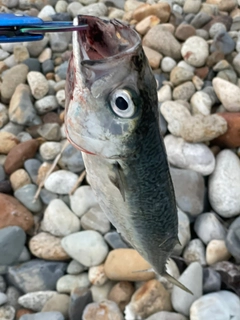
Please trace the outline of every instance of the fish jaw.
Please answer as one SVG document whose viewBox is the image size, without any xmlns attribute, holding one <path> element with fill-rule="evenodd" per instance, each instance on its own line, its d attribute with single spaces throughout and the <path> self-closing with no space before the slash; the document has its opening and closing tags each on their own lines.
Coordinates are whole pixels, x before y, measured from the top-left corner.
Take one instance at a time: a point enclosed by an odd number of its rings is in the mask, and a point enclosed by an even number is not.
<svg viewBox="0 0 240 320">
<path fill-rule="evenodd" d="M 135 143 L 137 134 L 136 131 L 139 125 L 141 116 L 141 107 L 143 103 L 139 90 L 139 69 L 142 65 L 138 65 L 139 58 L 145 60 L 141 63 L 147 62 L 140 44 L 140 38 L 135 31 L 116 21 L 103 21 L 95 17 L 87 16 L 78 16 L 74 23 L 88 23 L 89 29 L 85 31 L 73 31 L 73 53 L 70 59 L 67 75 L 66 88 L 66 103 L 65 124 L 67 137 L 71 143 L 81 150 L 88 153 L 102 156 L 111 159 L 122 159 L 134 154 L 139 146 Z M 126 119 L 115 115 L 110 105 L 110 100 L 113 93 L 120 89 L 130 91 L 132 99 L 137 108 L 135 114 L 131 117 Z M 101 40 L 103 28 L 108 30 L 103 42 L 93 41 L 98 35 Z M 109 44 L 113 41 L 114 46 Z"/>
</svg>

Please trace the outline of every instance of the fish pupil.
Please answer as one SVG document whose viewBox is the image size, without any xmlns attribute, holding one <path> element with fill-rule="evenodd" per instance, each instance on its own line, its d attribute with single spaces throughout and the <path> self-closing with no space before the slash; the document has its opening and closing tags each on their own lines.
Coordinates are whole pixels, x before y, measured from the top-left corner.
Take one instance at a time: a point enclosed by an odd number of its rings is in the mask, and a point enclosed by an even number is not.
<svg viewBox="0 0 240 320">
<path fill-rule="evenodd" d="M 118 108 L 119 109 L 123 111 L 128 109 L 128 102 L 122 97 L 117 97 L 115 103 Z"/>
</svg>

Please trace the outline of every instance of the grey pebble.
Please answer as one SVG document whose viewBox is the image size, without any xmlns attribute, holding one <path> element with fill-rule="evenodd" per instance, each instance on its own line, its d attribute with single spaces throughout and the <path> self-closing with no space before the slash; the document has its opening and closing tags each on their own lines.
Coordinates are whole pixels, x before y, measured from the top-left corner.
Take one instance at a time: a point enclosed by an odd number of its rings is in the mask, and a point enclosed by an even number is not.
<svg viewBox="0 0 240 320">
<path fill-rule="evenodd" d="M 108 9 L 104 3 L 100 2 L 98 3 L 96 3 L 90 4 L 79 9 L 78 14 L 81 15 L 91 15 L 99 17 L 102 17 L 107 15 Z"/>
<path fill-rule="evenodd" d="M 60 153 L 61 149 L 61 143 L 52 141 L 48 141 L 41 144 L 41 145 L 39 149 L 40 154 L 45 161 L 54 160 L 56 156 Z"/>
<path fill-rule="evenodd" d="M 31 255 L 27 247 L 25 246 L 24 246 L 22 251 L 18 259 L 18 263 L 26 262 L 27 261 L 31 260 Z"/>
<path fill-rule="evenodd" d="M 20 132 L 17 136 L 17 138 L 21 141 L 19 142 L 23 142 L 28 141 L 32 139 L 32 136 L 27 132 Z"/>
<path fill-rule="evenodd" d="M 7 227 L 0 230 L 0 265 L 10 265 L 17 261 L 23 249 L 26 239 L 26 235 L 23 229 L 19 227 L 15 226 L 9 226 L 11 227 Z"/>
<path fill-rule="evenodd" d="M 20 304 L 19 306 L 18 301 L 19 298 L 22 294 L 18 289 L 13 286 L 9 286 L 7 289 L 6 293 L 8 302 L 8 304 L 15 308 L 16 310 L 20 308 Z"/>
<path fill-rule="evenodd" d="M 209 22 L 212 18 L 210 15 L 204 12 L 200 12 L 195 15 L 195 17 L 191 20 L 191 24 L 195 29 L 199 29 L 201 28 Z"/>
<path fill-rule="evenodd" d="M 116 231 L 112 231 L 105 234 L 104 237 L 105 240 L 112 249 L 127 248 L 131 247 L 122 239 L 122 238 L 120 234 Z"/>
<path fill-rule="evenodd" d="M 62 154 L 61 157 L 58 162 L 59 166 L 63 169 L 70 170 L 68 171 L 75 172 L 80 172 L 84 170 L 84 164 L 82 156 L 81 151 L 77 150 L 73 145 L 69 144 L 65 149 Z"/>
<path fill-rule="evenodd" d="M 187 318 L 185 316 L 178 313 L 165 311 L 161 311 L 154 314 L 147 318 L 145 319 L 148 320 L 187 320 Z"/>
<path fill-rule="evenodd" d="M 183 211 L 178 208 L 177 207 L 178 219 L 178 238 L 180 243 L 177 243 L 174 248 L 173 253 L 177 255 L 180 255 L 182 251 L 189 242 L 191 238 L 190 226 L 190 222 L 188 216 Z"/>
<path fill-rule="evenodd" d="M 15 310 L 12 306 L 6 305 L 0 307 L 0 319 L 3 320 L 14 320 L 15 316 Z"/>
<path fill-rule="evenodd" d="M 69 264 L 67 268 L 67 272 L 68 274 L 75 275 L 79 274 L 85 270 L 86 270 L 86 267 L 82 265 L 82 264 L 75 260 L 72 260 Z"/>
<path fill-rule="evenodd" d="M 33 314 L 26 314 L 22 316 L 21 316 L 19 320 L 64 320 L 64 316 L 59 312 L 55 311 L 50 311 L 52 312 L 41 312 Z"/>
<path fill-rule="evenodd" d="M 54 72 L 54 64 L 53 60 L 49 59 L 47 60 L 45 60 L 42 64 L 42 72 L 46 75 L 47 73 Z"/>
<path fill-rule="evenodd" d="M 5 59 L 9 56 L 9 53 L 6 51 L 2 49 L 0 49 L 0 61 L 4 60 Z"/>
<path fill-rule="evenodd" d="M 41 66 L 39 60 L 36 58 L 28 58 L 22 62 L 24 64 L 28 66 L 30 72 L 31 71 L 36 71 L 40 72 L 41 70 Z"/>
<path fill-rule="evenodd" d="M 82 319 L 82 315 L 85 308 L 89 303 L 93 302 L 92 295 L 92 291 L 87 288 L 75 288 L 71 293 L 70 299 L 69 312 L 69 316 L 71 320 L 77 320 Z"/>
<path fill-rule="evenodd" d="M 108 219 L 105 214 L 100 207 L 101 206 L 97 206 L 89 209 L 81 218 L 81 225 L 83 229 L 88 230 L 95 230 L 103 234 L 107 233 L 110 229 L 110 223 Z"/>
<path fill-rule="evenodd" d="M 1 292 L 0 293 L 0 306 L 6 303 L 8 299 L 7 298 L 6 294 L 5 294 Z"/>
<path fill-rule="evenodd" d="M 24 162 L 24 167 L 25 169 L 28 173 L 29 174 L 32 181 L 32 182 L 36 184 L 37 180 L 39 167 L 41 166 L 41 162 L 39 160 L 35 159 L 29 159 Z"/>
<path fill-rule="evenodd" d="M 232 255 L 237 261 L 238 262 L 240 262 L 240 217 L 239 217 L 235 219 L 230 226 L 228 231 L 226 241 L 226 245 L 229 251 Z"/>
<path fill-rule="evenodd" d="M 198 216 L 194 224 L 194 229 L 199 238 L 206 244 L 208 244 L 211 240 L 215 239 L 220 240 L 224 240 L 226 236 L 226 231 L 218 216 L 215 213 L 212 212 L 208 213 L 204 213 Z"/>
<path fill-rule="evenodd" d="M 18 189 L 14 192 L 14 196 L 28 209 L 33 212 L 37 212 L 41 211 L 42 207 L 42 203 L 40 199 L 38 197 L 34 202 L 34 197 L 36 193 L 38 188 L 37 185 L 33 184 L 28 184 Z"/>
<path fill-rule="evenodd" d="M 61 65 L 56 68 L 56 70 L 55 75 L 60 79 L 58 80 L 62 79 L 60 80 L 66 80 L 66 76 L 68 67 L 68 63 L 66 60 L 65 62 L 61 64 Z"/>
<path fill-rule="evenodd" d="M 49 290 L 55 290 L 57 281 L 61 277 L 62 277 L 65 272 L 67 267 L 67 263 L 61 262 L 48 261 L 37 259 L 33 259 L 33 260 L 14 266 L 9 267 L 7 277 L 9 282 L 18 288 L 25 293 L 42 290 L 40 291 Z"/>
<path fill-rule="evenodd" d="M 45 205 L 48 205 L 53 199 L 57 199 L 58 197 L 58 195 L 56 193 L 49 191 L 44 188 L 42 188 L 40 193 L 40 197 L 42 201 Z"/>
<path fill-rule="evenodd" d="M 1 275 L 0 276 L 0 292 L 5 292 L 7 287 L 6 281 L 5 280 L 3 276 Z M 7 273 L 7 268 L 8 267 L 2 266 L 0 267 L 4 268 L 5 267 L 6 269 L 6 270 L 2 270 L 2 272 L 0 274 L 3 274 Z"/>
<path fill-rule="evenodd" d="M 10 121 L 0 130 L 2 131 L 9 132 L 17 136 L 17 135 L 23 131 L 24 127 L 25 126 L 14 123 Z"/>
<path fill-rule="evenodd" d="M 45 139 L 49 141 L 58 141 L 61 139 L 61 135 L 60 128 L 59 124 L 55 123 L 46 123 L 42 125 L 37 129 L 38 134 Z"/>
<path fill-rule="evenodd" d="M 6 175 L 4 169 L 2 165 L 0 165 L 0 181 L 6 180 L 5 179 Z"/>
<path fill-rule="evenodd" d="M 52 22 L 53 21 L 71 21 L 72 19 L 71 20 L 71 15 L 69 13 L 65 12 L 60 12 L 62 13 L 56 13 L 53 15 L 51 15 Z"/>
<path fill-rule="evenodd" d="M 30 309 L 36 312 L 37 312 L 41 311 L 47 301 L 56 294 L 56 291 L 37 291 L 35 292 L 31 292 L 26 294 L 19 297 L 18 302 L 22 307 Z"/>
<path fill-rule="evenodd" d="M 203 292 L 204 294 L 212 292 L 219 291 L 221 287 L 221 277 L 219 273 L 211 268 L 203 268 Z"/>
<path fill-rule="evenodd" d="M 58 103 L 56 98 L 55 95 L 47 95 L 41 99 L 37 100 L 34 105 L 39 115 L 41 115 L 46 114 L 46 113 L 54 110 L 58 107 Z"/>
<path fill-rule="evenodd" d="M 45 36 L 42 40 L 34 42 L 27 42 L 26 45 L 29 53 L 31 57 L 38 57 L 42 52 L 47 45 L 49 40 L 47 36 Z"/>
<path fill-rule="evenodd" d="M 201 174 L 191 170 L 172 168 L 171 167 L 170 171 L 175 191 L 177 205 L 178 205 L 180 209 L 192 216 L 196 216 L 200 214 L 203 210 L 204 202 L 204 190 L 205 192 L 204 180 Z"/>
<path fill-rule="evenodd" d="M 187 264 L 189 264 L 196 261 L 200 263 L 202 265 L 206 265 L 206 257 L 205 259 L 206 252 L 205 247 L 203 243 L 200 239 L 194 239 L 190 241 L 184 250 L 183 254 L 183 258 L 185 259 Z"/>
<path fill-rule="evenodd" d="M 234 41 L 229 35 L 226 31 L 220 31 L 215 35 L 214 40 L 210 47 L 210 51 L 212 52 L 219 51 L 226 55 L 226 54 L 230 54 L 235 48 L 235 43 Z"/>
<path fill-rule="evenodd" d="M 63 170 L 59 170 L 50 174 L 46 180 L 44 184 L 44 186 L 47 190 L 60 194 L 67 194 L 71 191 L 78 179 L 78 177 L 76 174 L 69 171 Z"/>
<path fill-rule="evenodd" d="M 50 46 L 53 52 L 64 52 L 68 47 L 68 45 L 71 40 L 71 32 L 60 32 L 58 33 L 50 33 Z"/>
<path fill-rule="evenodd" d="M 85 288 L 89 287 L 91 283 L 90 283 L 87 272 L 84 272 L 78 275 L 70 275 L 70 274 L 62 276 L 57 282 L 56 287 L 57 291 L 60 293 L 67 293 L 69 294 L 73 289 L 78 287 L 81 288 Z"/>
</svg>

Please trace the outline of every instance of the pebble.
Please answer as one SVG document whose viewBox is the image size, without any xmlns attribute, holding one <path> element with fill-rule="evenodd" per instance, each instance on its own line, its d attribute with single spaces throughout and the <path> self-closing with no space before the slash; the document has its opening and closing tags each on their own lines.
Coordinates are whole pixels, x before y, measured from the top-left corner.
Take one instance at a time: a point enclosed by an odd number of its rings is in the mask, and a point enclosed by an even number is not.
<svg viewBox="0 0 240 320">
<path fill-rule="evenodd" d="M 4 305 L 5 306 L 0 306 L 0 319 L 9 320 L 14 320 L 15 316 L 15 310 L 12 306 Z"/>
<path fill-rule="evenodd" d="M 184 316 L 178 313 L 165 311 L 161 311 L 152 315 L 145 320 L 186 320 L 188 319 Z"/>
<path fill-rule="evenodd" d="M 156 275 L 152 272 L 134 272 L 134 271 L 151 269 L 151 267 L 147 261 L 142 258 L 142 257 L 136 250 L 128 248 L 126 249 L 117 249 L 110 251 L 105 262 L 104 268 L 107 278 L 117 281 L 144 281 L 152 279 Z"/>
<path fill-rule="evenodd" d="M 221 216 L 226 218 L 230 218 L 235 216 L 240 213 L 240 163 L 239 159 L 235 153 L 230 150 L 223 150 L 217 155 L 216 160 L 216 166 L 214 171 L 209 180 L 209 198 L 212 208 Z"/>
<path fill-rule="evenodd" d="M 10 265 L 15 263 L 18 259 L 23 249 L 26 239 L 26 235 L 23 229 L 17 226 L 10 226 L 2 229 L 0 229 L 0 265 Z"/>
<path fill-rule="evenodd" d="M 108 280 L 106 283 L 101 286 L 92 285 L 91 288 L 91 290 L 93 302 L 100 302 L 108 297 L 109 293 L 114 285 L 115 283 L 115 282 Z"/>
<path fill-rule="evenodd" d="M 32 212 L 40 212 L 42 209 L 42 203 L 40 199 L 38 197 L 34 202 L 34 198 L 37 191 L 37 186 L 34 184 L 29 184 L 22 186 L 23 187 L 17 189 L 14 193 L 15 198 L 17 198 L 26 208 Z"/>
<path fill-rule="evenodd" d="M 132 283 L 127 281 L 120 281 L 112 287 L 111 291 L 109 292 L 108 299 L 115 302 L 118 306 L 121 311 L 123 312 L 127 304 L 129 303 L 134 292 L 134 287 Z"/>
<path fill-rule="evenodd" d="M 5 294 L 1 292 L 0 293 L 0 306 L 4 305 L 7 301 L 7 297 L 6 294 Z"/>
<path fill-rule="evenodd" d="M 68 274 L 72 274 L 74 275 L 79 274 L 85 270 L 87 268 L 81 264 L 77 261 L 75 260 L 71 260 L 71 261 L 68 266 L 67 271 Z"/>
<path fill-rule="evenodd" d="M 15 191 L 20 188 L 31 183 L 31 180 L 27 172 L 23 169 L 18 169 L 10 175 L 10 180 L 13 190 Z"/>
<path fill-rule="evenodd" d="M 158 90 L 157 94 L 159 103 L 173 99 L 172 98 L 172 89 L 170 85 L 164 85 Z M 159 111 L 160 119 L 166 122 L 162 115 L 160 111 L 161 107 L 160 103 L 159 105 Z M 162 127 L 161 125 L 161 121 L 160 123 L 160 127 Z"/>
<path fill-rule="evenodd" d="M 186 62 L 192 66 L 197 67 L 203 67 L 209 54 L 208 44 L 207 43 L 203 38 L 196 36 L 192 36 L 185 41 L 182 46 L 181 51 L 182 56 Z"/>
<path fill-rule="evenodd" d="M 28 66 L 29 71 L 35 71 L 40 72 L 41 70 L 41 66 L 39 61 L 37 60 L 39 59 L 33 58 L 28 58 L 26 59 L 25 59 L 22 63 L 26 65 L 27 66 Z"/>
<path fill-rule="evenodd" d="M 54 294 L 44 305 L 41 311 L 42 312 L 51 312 L 56 311 L 61 313 L 64 317 L 64 318 L 68 318 L 68 312 L 70 300 L 70 298 L 68 295 L 64 294 Z"/>
<path fill-rule="evenodd" d="M 4 102 L 8 103 L 10 100 L 15 90 L 18 85 L 25 82 L 27 78 L 28 71 L 28 67 L 24 64 L 19 64 L 15 66 L 14 66 L 4 73 L 3 80 L 1 86 L 1 96 L 2 102 Z"/>
<path fill-rule="evenodd" d="M 211 240 L 224 240 L 226 236 L 226 231 L 220 220 L 216 214 L 212 212 L 208 212 L 210 213 L 204 213 L 198 216 L 194 224 L 194 229 L 199 238 L 207 245 Z"/>
<path fill-rule="evenodd" d="M 215 92 L 218 98 L 221 102 L 226 110 L 230 112 L 239 112 L 240 110 L 240 88 L 237 86 L 227 81 L 220 78 L 214 78 L 212 82 Z M 224 90 L 221 89 L 224 87 Z"/>
<path fill-rule="evenodd" d="M 88 277 L 91 284 L 98 286 L 100 286 L 107 282 L 108 279 L 107 278 L 104 270 L 104 266 L 102 263 L 101 265 L 90 267 L 88 273 Z"/>
<path fill-rule="evenodd" d="M 174 88 L 173 93 L 173 99 L 176 100 L 184 100 L 189 101 L 195 92 L 195 87 L 192 81 L 188 81 L 182 84 L 181 84 Z"/>
<path fill-rule="evenodd" d="M 28 86 L 24 84 L 19 84 L 16 88 L 10 102 L 9 109 L 9 119 L 14 122 L 21 125 L 36 125 L 41 124 L 41 120 L 37 115 L 32 103 L 30 93 L 30 91 Z"/>
<path fill-rule="evenodd" d="M 54 141 L 59 141 L 61 138 L 61 134 L 60 127 L 58 123 L 46 123 L 42 125 L 37 129 L 37 133 L 42 137 L 47 140 Z"/>
<path fill-rule="evenodd" d="M 192 304 L 190 311 L 190 319 L 198 320 L 210 318 L 214 318 L 221 320 L 230 319 L 234 319 L 238 320 L 240 313 L 240 300 L 238 296 L 233 293 L 228 291 L 223 290 L 221 291 L 207 294 L 201 297 Z"/>
<path fill-rule="evenodd" d="M 8 154 L 12 148 L 16 146 L 19 142 L 18 138 L 13 134 L 11 133 L 2 131 L 1 133 L 0 131 L 0 153 L 3 154 Z"/>
<path fill-rule="evenodd" d="M 4 166 L 5 172 L 10 175 L 11 174 L 18 169 L 19 169 L 24 166 L 23 165 L 25 160 L 29 159 L 34 157 L 39 146 L 39 142 L 37 140 L 34 139 L 20 143 L 11 149 L 7 156 Z"/>
<path fill-rule="evenodd" d="M 30 176 L 32 181 L 32 182 L 36 184 L 37 181 L 38 171 L 41 165 L 41 162 L 37 159 L 29 159 L 24 162 L 24 167 Z"/>
<path fill-rule="evenodd" d="M 211 268 L 203 268 L 203 292 L 204 294 L 217 291 L 220 291 L 221 287 L 221 278 L 220 274 L 213 269 Z"/>
<path fill-rule="evenodd" d="M 40 99 L 44 97 L 48 92 L 49 88 L 49 85 L 47 80 L 42 73 L 35 71 L 30 71 L 27 76 L 27 78 L 31 91 L 31 92 L 35 99 Z"/>
<path fill-rule="evenodd" d="M 38 259 L 34 259 L 30 261 L 20 264 L 16 266 L 10 266 L 8 269 L 8 276 L 7 274 L 8 279 L 11 283 L 13 285 L 25 293 L 35 292 L 36 291 L 40 291 L 55 290 L 58 279 L 62 277 L 66 269 L 67 265 L 66 263 L 62 262 L 47 261 Z"/>
<path fill-rule="evenodd" d="M 80 263 L 84 265 L 89 267 L 101 264 L 107 256 L 108 252 L 108 248 L 102 236 L 96 231 L 91 230 L 83 231 L 71 234 L 63 238 L 61 242 L 63 248 L 69 255 L 71 257 L 76 260 Z"/>
<path fill-rule="evenodd" d="M 212 265 L 213 264 L 221 261 L 228 260 L 231 256 L 227 248 L 224 240 L 211 240 L 208 244 L 206 250 L 206 260 L 208 265 Z"/>
<path fill-rule="evenodd" d="M 158 52 L 157 51 L 147 47 L 148 46 L 143 46 L 143 49 L 146 56 L 152 69 L 156 69 L 159 68 L 161 61 L 163 56 Z"/>
<path fill-rule="evenodd" d="M 173 251 L 175 255 L 180 255 L 183 249 L 189 242 L 191 238 L 190 227 L 190 222 L 187 214 L 186 214 L 181 210 L 178 208 L 177 207 L 178 219 L 178 238 L 180 243 L 177 243 L 175 246 Z"/>
<path fill-rule="evenodd" d="M 59 293 L 69 293 L 73 290 L 78 287 L 83 288 L 87 287 L 86 288 L 90 286 L 90 282 L 88 278 L 88 274 L 85 272 L 78 275 L 65 275 L 63 276 L 57 281 L 56 288 Z"/>
<path fill-rule="evenodd" d="M 133 15 L 133 19 L 139 21 L 145 18 L 150 15 L 154 15 L 158 17 L 162 23 L 164 23 L 168 21 L 170 16 L 171 10 L 170 6 L 168 3 L 164 2 L 160 3 L 154 4 L 151 5 L 147 4 L 140 6 L 134 10 Z"/>
<path fill-rule="evenodd" d="M 67 206 L 61 199 L 53 199 L 45 210 L 43 218 L 41 225 L 42 230 L 46 231 L 55 236 L 63 237 L 79 231 L 80 227 L 80 222 L 78 218 Z"/>
<path fill-rule="evenodd" d="M 159 24 L 160 20 L 156 15 L 148 15 L 148 16 L 144 18 L 139 22 L 137 23 L 135 27 L 136 31 L 142 35 L 144 35 L 154 26 Z"/>
<path fill-rule="evenodd" d="M 168 56 L 164 57 L 163 58 L 161 61 L 161 67 L 162 71 L 168 73 L 166 72 L 171 72 L 172 70 L 176 65 L 176 61 L 170 57 L 166 57 Z"/>
<path fill-rule="evenodd" d="M 42 115 L 47 113 L 48 112 L 55 110 L 58 106 L 58 102 L 55 96 L 53 95 L 46 95 L 46 96 L 40 99 L 35 102 L 34 106 L 36 109 L 39 115 Z"/>
<path fill-rule="evenodd" d="M 201 143 L 191 143 L 185 142 L 182 138 L 172 135 L 168 135 L 164 137 L 164 141 L 168 157 L 169 162 L 174 166 L 184 169 L 189 169 L 198 172 L 203 175 L 208 175 L 212 173 L 215 167 L 215 158 L 211 150 L 205 144 Z"/>
<path fill-rule="evenodd" d="M 203 266 L 206 265 L 206 261 L 207 257 L 205 259 L 205 247 L 203 243 L 200 239 L 194 239 L 190 241 L 186 247 L 183 253 L 183 257 L 186 261 L 187 265 L 188 265 L 193 262 L 197 261 L 198 262 Z"/>
<path fill-rule="evenodd" d="M 106 320 L 111 319 L 118 320 L 122 320 L 124 319 L 121 312 L 115 302 L 107 300 L 104 300 L 98 303 L 91 303 L 86 306 L 83 313 L 82 320 L 90 320 L 94 319 L 99 320 L 101 319 Z"/>
<path fill-rule="evenodd" d="M 77 175 L 71 172 L 64 170 L 59 170 L 50 174 L 46 180 L 44 184 L 44 187 L 49 191 L 59 194 L 68 194 L 72 189 L 75 185 L 78 179 Z"/>
<path fill-rule="evenodd" d="M 156 25 L 150 29 L 144 37 L 143 40 L 143 45 L 155 50 L 165 56 L 166 56 L 170 57 L 175 60 L 179 60 L 181 57 L 181 47 L 180 43 L 176 40 L 172 33 L 163 29 L 161 25 Z"/>
<path fill-rule="evenodd" d="M 33 217 L 30 211 L 27 210 L 18 200 L 11 196 L 3 194 L 0 193 L 0 204 L 1 202 L 0 211 L 0 229 L 11 226 L 17 226 L 21 228 L 25 231 L 27 231 L 32 228 L 33 224 L 34 224 Z"/>
<path fill-rule="evenodd" d="M 115 231 L 111 231 L 107 233 L 104 236 L 105 241 L 106 241 L 111 248 L 115 249 L 124 248 L 128 248 L 128 246 L 126 242 L 124 241 L 119 233 Z"/>
<path fill-rule="evenodd" d="M 20 63 L 29 58 L 29 53 L 27 49 L 24 45 L 18 45 L 14 46 L 14 51 L 13 49 L 15 61 L 18 63 Z"/>
<path fill-rule="evenodd" d="M 82 153 L 70 144 L 67 145 L 67 146 L 62 153 L 62 154 L 58 162 L 59 166 L 63 169 L 69 170 L 69 171 L 78 173 L 84 170 L 84 163 L 82 157 Z"/>
<path fill-rule="evenodd" d="M 185 23 L 181 24 L 177 27 L 175 32 L 175 36 L 178 40 L 183 41 L 187 40 L 188 38 L 196 35 L 196 31 L 195 28 L 188 24 L 183 24 Z"/>
<path fill-rule="evenodd" d="M 67 11 L 72 17 L 73 18 L 75 18 L 76 17 L 78 13 L 77 12 L 83 7 L 81 3 L 77 2 L 72 2 L 68 4 Z"/>
<path fill-rule="evenodd" d="M 136 290 L 131 299 L 130 303 L 126 306 L 125 311 L 125 319 L 127 320 L 141 318 L 145 319 L 152 314 L 161 311 L 171 311 L 172 308 L 171 303 L 170 294 L 158 280 L 153 279 L 148 281 L 144 284 L 137 290 Z"/>
<path fill-rule="evenodd" d="M 239 244 L 240 240 L 239 238 L 240 222 L 240 216 L 233 221 L 228 230 L 226 241 L 226 244 L 227 248 L 229 251 L 235 258 L 239 263 L 240 260 L 240 248 Z"/>
<path fill-rule="evenodd" d="M 175 191 L 177 206 L 186 213 L 190 214 L 190 215 L 195 217 L 200 214 L 203 210 L 204 200 L 204 195 L 205 189 L 204 184 L 204 180 L 201 174 L 191 170 L 172 168 L 171 167 L 170 171 L 173 182 L 174 187 Z"/>
<path fill-rule="evenodd" d="M 4 106 L 1 102 L 0 105 L 0 128 L 1 128 L 6 124 L 7 124 L 9 118 L 8 115 L 8 110 L 5 105 Z"/>
<path fill-rule="evenodd" d="M 59 312 L 39 312 L 41 313 L 29 314 L 25 314 L 18 320 L 64 320 L 64 316 Z"/>
<path fill-rule="evenodd" d="M 7 285 L 5 279 L 4 280 L 3 276 L 0 275 L 0 292 L 5 292 L 7 287 Z M 6 271 L 6 272 L 2 272 L 1 274 L 5 275 L 3 274 L 7 273 L 7 268 L 7 266 L 3 266 L 6 267 L 6 270 L 2 270 L 5 271 Z M 1 264 L 1 268 L 4 269 L 2 265 Z"/>
<path fill-rule="evenodd" d="M 79 9 L 77 13 L 79 15 L 90 15 L 99 17 L 102 16 L 106 16 L 107 14 L 107 8 L 105 4 L 101 2 L 97 3 L 90 4 Z"/>
<path fill-rule="evenodd" d="M 72 194 L 74 195 L 70 195 L 70 205 L 73 212 L 79 217 L 81 217 L 86 213 L 93 207 L 98 205 L 98 202 L 93 192 L 91 187 L 87 185 L 83 186 L 81 186 Z"/>
<path fill-rule="evenodd" d="M 192 79 L 193 75 L 194 76 L 193 72 L 182 67 L 177 66 L 173 68 L 170 74 L 170 80 L 174 86 L 177 86 Z"/>
<path fill-rule="evenodd" d="M 29 248 L 32 254 L 37 257 L 41 259 L 56 261 L 62 261 L 67 260 L 70 258 L 69 256 L 64 250 L 61 245 L 61 238 L 56 237 L 48 233 L 44 232 L 40 232 L 31 238 L 29 242 Z"/>
<path fill-rule="evenodd" d="M 211 108 L 213 104 L 213 102 L 211 98 L 206 92 L 202 91 L 199 91 L 197 92 L 192 95 L 190 103 L 191 103 L 191 110 L 193 115 L 199 114 L 206 115 L 210 115 L 211 112 Z"/>
<path fill-rule="evenodd" d="M 53 52 L 63 52 L 68 48 L 68 44 L 70 41 L 71 37 L 71 33 L 69 32 L 60 32 L 58 33 L 50 33 L 50 45 Z"/>
<path fill-rule="evenodd" d="M 61 144 L 58 142 L 49 141 L 42 144 L 39 149 L 40 154 L 45 161 L 54 160 L 56 156 L 60 153 L 61 149 Z"/>
<path fill-rule="evenodd" d="M 225 55 L 230 54 L 235 48 L 235 42 L 225 30 L 221 31 L 219 31 L 219 32 L 215 34 L 213 42 L 210 47 L 210 52 L 214 52 L 217 51 L 222 53 Z"/>
<path fill-rule="evenodd" d="M 92 303 L 92 295 L 91 290 L 90 290 L 87 288 L 76 288 L 71 291 L 71 292 L 69 308 L 68 312 L 70 320 L 77 320 L 82 319 L 82 315 L 85 308 L 89 303 Z"/>
<path fill-rule="evenodd" d="M 81 225 L 83 229 L 88 230 L 95 230 L 103 234 L 107 233 L 110 229 L 110 223 L 105 214 L 100 207 L 101 206 L 96 206 L 89 209 L 90 210 L 81 217 Z"/>
<path fill-rule="evenodd" d="M 192 262 L 181 275 L 178 280 L 180 282 L 190 290 L 192 291 L 193 295 L 190 294 L 175 286 L 173 288 L 171 299 L 174 310 L 184 315 L 189 316 L 189 314 L 190 308 L 194 301 L 195 301 L 202 296 L 202 269 L 201 265 L 197 262 Z"/>
<path fill-rule="evenodd" d="M 41 311 L 41 310 L 48 300 L 56 294 L 56 292 L 54 291 L 39 291 L 35 292 L 31 292 L 21 296 L 18 300 L 18 303 L 25 308 L 27 308 L 37 312 Z"/>
</svg>

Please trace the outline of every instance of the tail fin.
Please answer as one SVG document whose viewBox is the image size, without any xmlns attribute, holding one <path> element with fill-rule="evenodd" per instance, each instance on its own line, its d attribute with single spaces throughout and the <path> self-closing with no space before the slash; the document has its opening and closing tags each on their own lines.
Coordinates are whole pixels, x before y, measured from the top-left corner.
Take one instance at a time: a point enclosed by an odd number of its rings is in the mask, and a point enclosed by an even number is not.
<svg viewBox="0 0 240 320">
<path fill-rule="evenodd" d="M 193 293 L 186 287 L 176 279 L 166 272 L 165 272 L 163 276 L 171 283 L 177 286 L 188 293 L 193 295 Z"/>
</svg>

